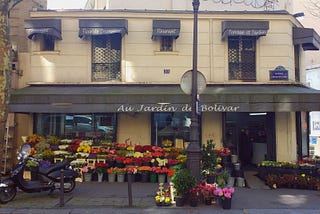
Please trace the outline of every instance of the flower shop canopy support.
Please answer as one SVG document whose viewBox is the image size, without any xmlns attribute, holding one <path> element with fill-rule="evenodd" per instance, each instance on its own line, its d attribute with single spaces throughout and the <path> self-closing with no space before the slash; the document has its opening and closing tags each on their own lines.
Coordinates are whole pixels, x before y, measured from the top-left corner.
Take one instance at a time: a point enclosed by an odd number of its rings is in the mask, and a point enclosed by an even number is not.
<svg viewBox="0 0 320 214">
<path fill-rule="evenodd" d="M 182 112 L 191 111 L 191 98 L 183 93 L 179 85 L 99 85 L 85 84 L 83 85 L 33 85 L 12 91 L 10 101 L 9 108 L 10 112 L 23 113 L 90 113 L 113 112 Z M 266 84 L 264 85 L 208 85 L 206 89 L 200 98 L 201 104 L 201 111 L 206 112 L 283 112 L 308 111 L 320 111 L 320 91 L 300 85 L 272 85 Z"/>
</svg>

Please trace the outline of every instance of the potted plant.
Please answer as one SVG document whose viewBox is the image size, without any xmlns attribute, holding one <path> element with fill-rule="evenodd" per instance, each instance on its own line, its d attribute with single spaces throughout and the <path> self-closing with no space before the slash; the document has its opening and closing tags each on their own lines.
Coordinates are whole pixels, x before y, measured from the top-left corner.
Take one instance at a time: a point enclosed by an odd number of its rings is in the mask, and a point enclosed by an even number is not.
<svg viewBox="0 0 320 214">
<path fill-rule="evenodd" d="M 151 168 L 150 166 L 141 166 L 139 167 L 138 168 L 138 173 L 141 174 L 141 181 L 144 182 L 148 182 L 149 180 L 149 176 Z"/>
<path fill-rule="evenodd" d="M 206 145 L 203 145 L 202 148 L 202 166 L 201 164 L 202 171 L 202 175 L 204 176 L 208 183 L 214 183 L 215 181 L 216 171 L 221 169 L 219 167 L 222 165 L 218 164 L 218 156 L 219 156 L 217 152 L 215 152 L 215 145 L 213 142 L 213 140 L 208 140 Z"/>
<path fill-rule="evenodd" d="M 95 166 L 95 171 L 97 172 L 98 176 L 98 181 L 101 182 L 102 182 L 103 178 L 103 176 L 107 171 L 108 164 L 106 163 L 96 163 Z"/>
<path fill-rule="evenodd" d="M 91 181 L 92 177 L 92 173 L 94 172 L 94 167 L 92 166 L 86 166 L 82 167 L 82 171 L 81 169 L 83 176 L 83 180 L 87 182 L 90 181 Z"/>
<path fill-rule="evenodd" d="M 185 168 L 180 168 L 182 169 L 178 169 L 172 177 L 172 180 L 173 186 L 175 190 L 175 196 L 176 206 L 183 206 L 185 199 L 189 193 L 191 188 L 196 186 L 196 180 L 194 176 L 192 175 L 191 171 Z"/>
<path fill-rule="evenodd" d="M 116 167 L 115 169 L 117 178 L 117 182 L 124 182 L 125 178 L 126 170 L 126 168 L 118 168 Z"/>
<path fill-rule="evenodd" d="M 159 186 L 155 196 L 155 202 L 157 206 L 170 206 L 171 204 L 171 199 L 170 186 L 168 185 L 164 185 L 163 183 L 159 183 Z"/>
<path fill-rule="evenodd" d="M 115 182 L 116 175 L 116 171 L 114 167 L 111 167 L 107 169 L 108 177 L 108 182 Z"/>
<path fill-rule="evenodd" d="M 199 185 L 196 186 L 191 188 L 189 192 L 189 198 L 190 206 L 195 207 L 196 207 L 200 199 L 201 194 L 201 190 Z"/>
<path fill-rule="evenodd" d="M 201 193 L 202 196 L 205 204 L 207 205 L 211 205 L 215 195 L 214 193 L 215 189 L 216 191 L 217 185 L 216 183 L 212 184 L 209 184 L 205 182 L 201 183 L 200 182 L 199 186 Z"/>
<path fill-rule="evenodd" d="M 225 209 L 231 209 L 231 202 L 232 196 L 234 193 L 234 188 L 232 187 L 225 187 L 223 188 L 217 187 L 214 192 L 216 196 L 218 196 L 221 200 L 222 208 Z"/>
</svg>

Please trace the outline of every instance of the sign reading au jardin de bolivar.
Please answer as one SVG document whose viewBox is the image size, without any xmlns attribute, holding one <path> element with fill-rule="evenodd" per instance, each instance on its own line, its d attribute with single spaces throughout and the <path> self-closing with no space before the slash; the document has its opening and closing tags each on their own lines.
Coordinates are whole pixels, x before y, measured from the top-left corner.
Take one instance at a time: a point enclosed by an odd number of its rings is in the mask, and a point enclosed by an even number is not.
<svg viewBox="0 0 320 214">
<path fill-rule="evenodd" d="M 122 104 L 117 108 L 117 112 L 190 112 L 191 110 L 191 105 L 189 104 Z M 202 104 L 201 107 L 201 111 L 204 112 L 235 112 L 239 111 L 240 107 L 240 106 L 229 105 L 219 104 Z"/>
</svg>

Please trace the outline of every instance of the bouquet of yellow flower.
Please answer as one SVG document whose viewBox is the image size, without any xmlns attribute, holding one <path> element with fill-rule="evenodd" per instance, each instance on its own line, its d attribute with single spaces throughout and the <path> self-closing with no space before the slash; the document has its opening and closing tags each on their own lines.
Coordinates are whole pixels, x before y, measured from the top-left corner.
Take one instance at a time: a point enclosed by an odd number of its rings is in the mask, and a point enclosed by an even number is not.
<svg viewBox="0 0 320 214">
<path fill-rule="evenodd" d="M 156 193 L 155 197 L 155 201 L 157 206 L 170 206 L 172 201 L 171 202 L 170 185 L 164 186 L 164 184 L 163 183 L 159 183 L 159 187 Z"/>
<path fill-rule="evenodd" d="M 88 153 L 92 150 L 91 149 L 90 145 L 81 145 L 77 148 L 77 152 L 81 152 Z"/>
</svg>

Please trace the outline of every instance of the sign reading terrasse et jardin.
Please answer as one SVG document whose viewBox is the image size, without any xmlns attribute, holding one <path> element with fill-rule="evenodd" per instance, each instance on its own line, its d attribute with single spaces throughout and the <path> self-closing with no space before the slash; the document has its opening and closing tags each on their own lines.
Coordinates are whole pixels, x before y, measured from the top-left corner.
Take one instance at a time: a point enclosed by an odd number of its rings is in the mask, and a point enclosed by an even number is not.
<svg viewBox="0 0 320 214">
<path fill-rule="evenodd" d="M 122 104 L 117 108 L 117 112 L 190 112 L 191 110 L 191 105 L 189 104 Z M 240 106 L 229 105 L 219 104 L 202 104 L 201 107 L 201 111 L 204 112 L 235 112 L 239 111 L 240 107 Z"/>
</svg>

